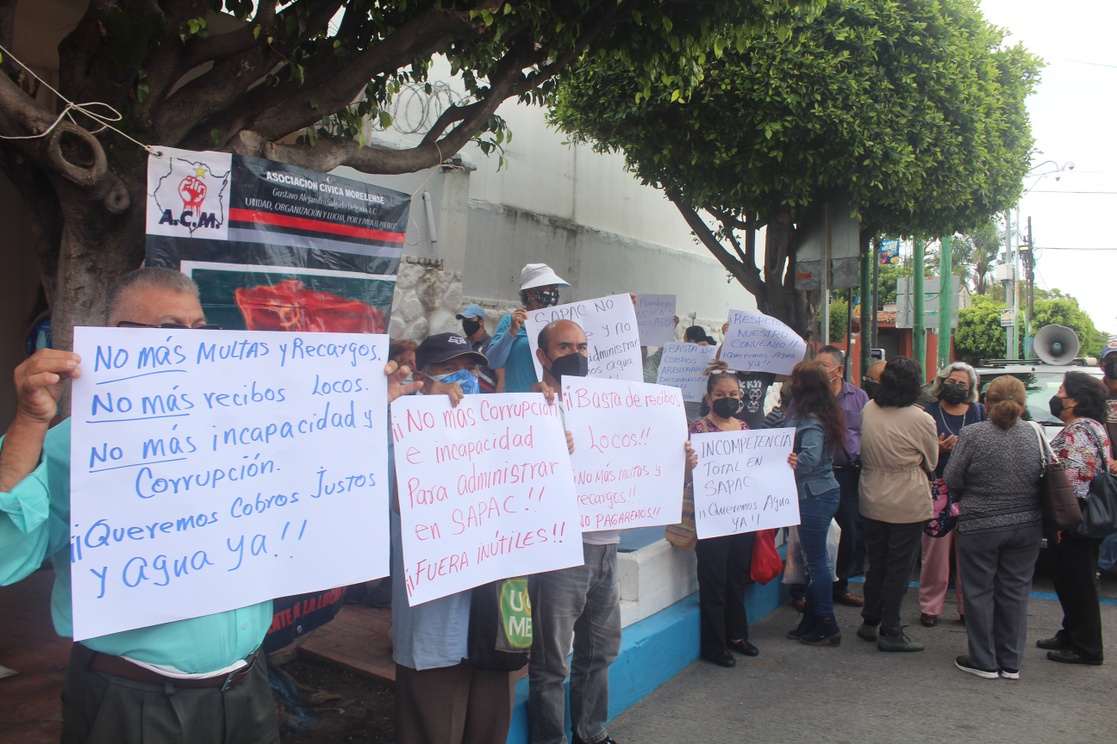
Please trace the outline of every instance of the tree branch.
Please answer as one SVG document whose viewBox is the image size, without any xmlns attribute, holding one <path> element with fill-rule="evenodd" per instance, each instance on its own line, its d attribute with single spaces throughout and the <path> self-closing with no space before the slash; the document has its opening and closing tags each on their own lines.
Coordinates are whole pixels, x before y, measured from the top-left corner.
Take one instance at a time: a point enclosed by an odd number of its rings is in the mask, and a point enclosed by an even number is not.
<svg viewBox="0 0 1117 744">
<path fill-rule="evenodd" d="M 247 51 L 266 42 L 276 24 L 277 13 L 275 2 L 258 2 L 256 14 L 250 22 L 238 29 L 222 34 L 211 36 L 206 39 L 196 38 L 189 42 L 183 62 L 184 68 L 188 70 L 208 62 L 221 59 Z M 295 2 L 286 8 L 280 18 L 285 18 L 299 3 Z"/>
<path fill-rule="evenodd" d="M 749 267 L 736 260 L 725 248 L 693 208 L 684 204 L 678 191 L 669 189 L 666 193 L 668 198 L 676 207 L 692 231 L 726 270 L 733 275 L 744 288 L 756 297 L 759 307 L 766 303 L 767 289 L 755 266 Z"/>
<path fill-rule="evenodd" d="M 153 124 L 158 140 L 164 144 L 211 147 L 210 131 L 215 128 L 233 135 L 243 127 L 241 119 L 249 115 L 254 105 L 258 106 L 260 101 L 271 101 L 283 86 L 267 87 L 260 84 L 265 74 L 283 63 L 276 50 L 283 40 L 273 40 L 273 46 L 268 45 L 266 37 L 262 33 L 258 43 L 244 51 L 216 62 L 210 70 L 186 83 L 162 102 L 155 114 Z M 319 6 L 296 35 L 295 40 L 312 36 L 326 27 L 344 0 L 330 0 L 325 5 Z M 322 66 L 333 65 L 331 55 L 322 55 Z M 212 117 L 219 117 L 220 121 L 206 123 Z M 240 118 L 234 112 L 243 112 Z"/>
<path fill-rule="evenodd" d="M 476 32 L 465 13 L 431 8 L 407 21 L 386 38 L 340 66 L 332 54 L 319 54 L 307 65 L 304 83 L 289 79 L 273 87 L 260 86 L 220 106 L 206 106 L 210 120 L 205 120 L 186 136 L 186 142 L 193 144 L 207 140 L 210 129 L 221 131 L 228 137 L 245 128 L 272 139 L 279 139 L 313 124 L 322 118 L 346 107 L 358 97 L 371 80 L 383 73 L 405 67 L 414 60 L 429 58 L 452 42 L 460 42 Z M 174 97 L 187 93 L 186 87 Z"/>
</svg>

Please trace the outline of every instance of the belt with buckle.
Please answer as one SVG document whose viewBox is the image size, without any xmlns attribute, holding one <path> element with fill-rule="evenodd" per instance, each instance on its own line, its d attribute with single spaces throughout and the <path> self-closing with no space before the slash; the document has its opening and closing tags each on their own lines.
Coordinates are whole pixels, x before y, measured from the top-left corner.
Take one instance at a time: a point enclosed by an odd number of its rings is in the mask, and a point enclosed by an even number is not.
<svg viewBox="0 0 1117 744">
<path fill-rule="evenodd" d="M 259 649 L 246 657 L 247 665 L 230 673 L 204 678 L 187 678 L 183 679 L 164 676 L 152 670 L 134 663 L 122 657 L 103 653 L 93 650 L 80 643 L 74 643 L 72 652 L 74 657 L 92 671 L 110 675 L 136 682 L 155 685 L 170 685 L 179 689 L 219 688 L 224 691 L 241 683 L 248 677 L 248 672 L 252 669 L 259 654 Z"/>
</svg>

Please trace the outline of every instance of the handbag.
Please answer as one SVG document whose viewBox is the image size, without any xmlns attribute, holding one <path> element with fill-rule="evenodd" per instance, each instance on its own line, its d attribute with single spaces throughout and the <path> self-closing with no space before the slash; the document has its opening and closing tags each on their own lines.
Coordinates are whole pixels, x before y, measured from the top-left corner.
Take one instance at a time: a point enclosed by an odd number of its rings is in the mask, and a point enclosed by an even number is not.
<svg viewBox="0 0 1117 744">
<path fill-rule="evenodd" d="M 687 485 L 684 489 L 683 494 L 681 523 L 672 524 L 665 526 L 665 538 L 674 548 L 689 550 L 695 547 L 697 540 L 695 521 L 695 509 L 692 485 Z"/>
<path fill-rule="evenodd" d="M 520 577 L 494 581 L 472 589 L 468 634 L 468 659 L 478 669 L 498 671 L 517 671 L 528 663 L 528 652 L 532 643 L 532 619 L 527 577 Z"/>
<path fill-rule="evenodd" d="M 766 584 L 783 573 L 784 566 L 775 545 L 775 529 L 759 530 L 754 540 L 750 570 L 750 577 L 755 583 Z"/>
<path fill-rule="evenodd" d="M 959 507 L 954 497 L 948 488 L 943 478 L 934 478 L 931 483 L 934 516 L 924 524 L 923 530 L 925 534 L 933 538 L 940 538 L 950 533 L 955 528 L 959 514 Z"/>
<path fill-rule="evenodd" d="M 1117 478 L 1108 471 L 1105 449 L 1091 433 L 1090 437 L 1095 440 L 1100 456 L 1099 462 L 1101 468 L 1090 482 L 1088 495 L 1081 507 L 1082 522 L 1075 530 L 1077 536 L 1089 538 L 1104 538 L 1117 532 Z"/>
<path fill-rule="evenodd" d="M 1043 435 L 1042 430 L 1038 425 L 1033 423 L 1041 448 L 1041 458 L 1043 462 L 1043 470 L 1040 480 L 1040 502 L 1043 515 L 1044 529 L 1050 532 L 1074 530 L 1082 521 L 1082 514 L 1079 502 L 1067 477 L 1064 464 L 1057 458 Z"/>
</svg>

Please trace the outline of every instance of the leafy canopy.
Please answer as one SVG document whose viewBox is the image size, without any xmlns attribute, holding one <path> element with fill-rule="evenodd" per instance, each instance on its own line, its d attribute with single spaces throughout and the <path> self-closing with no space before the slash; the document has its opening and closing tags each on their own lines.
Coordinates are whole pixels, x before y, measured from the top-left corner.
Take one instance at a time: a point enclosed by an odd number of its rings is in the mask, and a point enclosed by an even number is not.
<svg viewBox="0 0 1117 744">
<path fill-rule="evenodd" d="M 865 225 L 895 234 L 946 234 L 972 226 L 1017 200 L 1033 146 L 1023 99 L 1034 87 L 1039 60 L 1019 46 L 1003 48 L 1003 32 L 986 23 L 971 0 L 831 0 L 818 16 L 801 13 L 785 36 L 756 31 L 714 47 L 701 84 L 689 97 L 670 84 L 647 87 L 624 65 L 595 62 L 581 66 L 561 83 L 552 119 L 576 141 L 589 141 L 602 150 L 623 149 L 629 166 L 642 181 L 678 194 L 683 205 L 738 215 L 766 215 L 776 208 L 802 209 L 834 190 L 849 190 Z"/>
</svg>

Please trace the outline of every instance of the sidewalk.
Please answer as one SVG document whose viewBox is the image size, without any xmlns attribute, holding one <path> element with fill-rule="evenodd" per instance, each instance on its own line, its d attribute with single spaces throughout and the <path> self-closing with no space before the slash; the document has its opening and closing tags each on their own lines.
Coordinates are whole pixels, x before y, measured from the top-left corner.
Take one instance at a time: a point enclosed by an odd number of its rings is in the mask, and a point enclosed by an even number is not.
<svg viewBox="0 0 1117 744">
<path fill-rule="evenodd" d="M 1101 608 L 1109 658 L 1100 668 L 1050 663 L 1033 642 L 1053 634 L 1061 620 L 1061 609 L 1046 579 L 1037 582 L 1029 607 L 1028 648 L 1019 681 L 983 680 L 953 668 L 954 656 L 966 653 L 966 630 L 955 618 L 951 595 L 939 624 L 930 629 L 919 626 L 916 590 L 909 591 L 904 603 L 909 636 L 927 645 L 925 652 L 887 655 L 855 635 L 861 617 L 855 608 L 837 607 L 843 638 L 839 648 L 814 648 L 790 641 L 783 634 L 796 625 L 799 615 L 785 604 L 751 628 L 749 637 L 762 651 L 756 660 L 737 656 L 737 667 L 727 670 L 699 660 L 609 724 L 609 733 L 623 744 L 665 744 L 669 742 L 807 742 L 866 744 L 975 741 L 984 744 L 1023 744 L 1033 742 L 1113 742 L 1117 737 L 1117 605 L 1111 598 Z M 1111 578 L 1103 586 L 1103 596 L 1114 597 L 1117 583 Z"/>
</svg>

